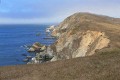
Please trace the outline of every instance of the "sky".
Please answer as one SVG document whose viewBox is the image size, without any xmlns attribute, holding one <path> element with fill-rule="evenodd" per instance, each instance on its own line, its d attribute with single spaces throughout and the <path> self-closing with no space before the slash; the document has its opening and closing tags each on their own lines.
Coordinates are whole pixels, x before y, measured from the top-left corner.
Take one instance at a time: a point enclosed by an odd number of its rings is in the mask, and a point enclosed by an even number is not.
<svg viewBox="0 0 120 80">
<path fill-rule="evenodd" d="M 0 0 L 0 24 L 33 24 L 50 23 L 57 23 L 61 22 L 67 17 L 77 12 L 86 12 L 98 14 L 106 15 L 108 16 L 120 18 L 120 0 Z"/>
</svg>

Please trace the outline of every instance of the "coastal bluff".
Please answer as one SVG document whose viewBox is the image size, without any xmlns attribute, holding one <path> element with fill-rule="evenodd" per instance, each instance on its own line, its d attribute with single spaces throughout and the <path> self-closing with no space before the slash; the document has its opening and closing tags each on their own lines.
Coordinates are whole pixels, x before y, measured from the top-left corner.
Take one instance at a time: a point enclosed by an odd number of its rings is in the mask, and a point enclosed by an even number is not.
<svg viewBox="0 0 120 80">
<path fill-rule="evenodd" d="M 45 50 L 45 54 L 47 52 L 48 54 L 52 56 L 50 60 L 44 63 L 40 64 L 34 64 L 24 65 L 12 66 L 0 67 L 0 80 L 120 80 L 120 52 L 120 19 L 118 18 L 114 18 L 106 16 L 93 14 L 89 13 L 76 13 L 68 17 L 56 27 L 53 30 L 51 35 L 57 38 L 56 42 L 55 43 L 51 45 L 46 47 L 47 46 L 40 45 L 38 46 L 39 43 L 35 43 L 29 51 L 35 51 Z"/>
<path fill-rule="evenodd" d="M 89 13 L 76 13 L 71 16 L 67 18 L 61 23 L 60 23 L 52 33 L 53 36 L 58 37 L 58 40 L 51 46 L 55 55 L 57 55 L 51 60 L 53 61 L 65 59 L 69 59 L 73 58 L 80 57 L 90 56 L 95 54 L 99 52 L 105 52 L 116 49 L 120 49 L 120 19 L 110 17 L 106 16 L 93 14 Z"/>
</svg>

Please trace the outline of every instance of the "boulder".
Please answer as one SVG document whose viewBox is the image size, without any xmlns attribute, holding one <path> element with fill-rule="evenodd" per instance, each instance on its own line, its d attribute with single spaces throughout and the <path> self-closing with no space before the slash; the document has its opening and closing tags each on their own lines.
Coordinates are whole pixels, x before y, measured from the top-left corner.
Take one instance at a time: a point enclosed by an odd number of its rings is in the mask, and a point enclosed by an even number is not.
<svg viewBox="0 0 120 80">
<path fill-rule="evenodd" d="M 43 45 L 38 42 L 37 42 L 33 44 L 28 51 L 29 52 L 40 52 L 42 46 L 44 49 Z"/>
</svg>

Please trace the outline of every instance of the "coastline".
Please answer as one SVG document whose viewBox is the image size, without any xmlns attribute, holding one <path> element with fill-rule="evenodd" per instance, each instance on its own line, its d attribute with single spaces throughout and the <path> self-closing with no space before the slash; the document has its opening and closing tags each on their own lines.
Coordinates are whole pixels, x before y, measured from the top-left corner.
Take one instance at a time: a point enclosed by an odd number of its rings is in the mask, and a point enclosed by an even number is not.
<svg viewBox="0 0 120 80">
<path fill-rule="evenodd" d="M 39 43 L 41 42 L 36 42 L 30 47 L 29 47 L 27 51 L 30 53 L 28 54 L 32 54 L 36 55 L 32 57 L 33 56 L 26 56 L 26 57 L 23 61 L 28 63 L 26 64 L 38 64 L 47 62 L 51 61 L 54 56 L 53 53 L 53 51 L 50 46 L 52 45 L 46 45 Z M 47 28 L 46 27 L 46 31 L 47 37 L 43 38 L 44 39 L 51 40 L 52 39 L 56 40 L 56 37 L 53 37 L 52 34 L 53 30 L 54 32 L 55 26 L 51 26 Z"/>
<path fill-rule="evenodd" d="M 0 42 L 1 42 L 0 45 L 1 49 L 0 47 L 0 66 L 6 66 L 19 65 L 23 65 L 27 63 L 22 61 L 26 58 L 27 55 L 28 57 L 31 56 L 27 51 L 26 49 L 30 47 L 33 43 L 37 42 L 41 42 L 41 44 L 49 45 L 53 43 L 54 43 L 55 40 L 47 40 L 42 38 L 47 37 L 46 33 L 45 32 L 46 28 L 49 26 L 51 26 L 46 24 L 42 25 L 29 25 L 31 24 L 27 25 L 14 25 L 10 24 L 12 25 L 0 25 L 0 39 L 1 37 Z M 40 35 L 39 36 L 36 34 L 40 33 Z M 33 53 L 32 56 L 34 56 Z"/>
</svg>

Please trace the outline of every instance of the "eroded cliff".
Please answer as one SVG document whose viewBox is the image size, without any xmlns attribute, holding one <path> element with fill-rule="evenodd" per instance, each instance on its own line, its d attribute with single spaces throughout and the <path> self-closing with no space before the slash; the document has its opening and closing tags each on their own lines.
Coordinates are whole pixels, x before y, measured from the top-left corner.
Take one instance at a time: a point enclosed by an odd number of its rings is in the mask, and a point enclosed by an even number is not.
<svg viewBox="0 0 120 80">
<path fill-rule="evenodd" d="M 92 14 L 88 13 L 77 13 L 73 15 L 64 20 L 59 26 L 54 29 L 52 35 L 58 37 L 58 39 L 51 47 L 53 50 L 55 57 L 50 61 L 54 61 L 63 59 L 67 59 L 79 57 L 90 56 L 100 51 L 107 51 L 114 48 L 120 48 L 120 36 L 119 32 L 118 34 L 116 33 L 120 31 L 120 20 L 118 19 L 113 18 L 105 16 Z"/>
</svg>

